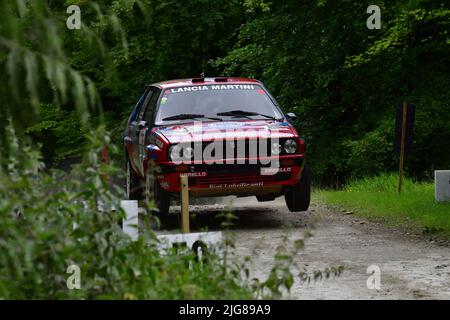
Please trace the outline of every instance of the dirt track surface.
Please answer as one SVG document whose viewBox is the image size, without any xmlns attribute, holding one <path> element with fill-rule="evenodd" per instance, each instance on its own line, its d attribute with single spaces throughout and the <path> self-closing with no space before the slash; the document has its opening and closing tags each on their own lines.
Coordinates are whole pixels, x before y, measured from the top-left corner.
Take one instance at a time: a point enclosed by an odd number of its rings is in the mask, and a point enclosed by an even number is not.
<svg viewBox="0 0 450 320">
<path fill-rule="evenodd" d="M 309 270 L 321 269 L 332 266 L 344 265 L 346 269 L 340 277 L 306 284 L 302 284 L 296 281 L 287 299 L 450 299 L 450 248 L 433 243 L 423 237 L 405 235 L 398 230 L 342 213 L 330 212 L 328 208 L 313 203 L 308 212 L 298 213 L 289 213 L 282 197 L 270 202 L 258 203 L 255 198 L 230 198 L 214 199 L 215 205 L 193 205 L 190 212 L 197 214 L 191 224 L 194 229 L 220 230 L 220 219 L 215 217 L 229 207 L 238 218 L 234 228 L 236 239 L 236 253 L 238 257 L 252 256 L 251 272 L 253 276 L 264 280 L 274 263 L 273 257 L 286 232 L 286 225 L 292 225 L 290 239 L 301 238 L 306 227 L 317 219 L 313 237 L 308 239 L 305 247 L 295 258 L 299 264 L 307 265 Z M 378 265 L 381 271 L 381 284 L 379 290 L 367 288 L 367 280 L 370 275 L 366 273 L 369 265 Z M 178 211 L 180 207 L 174 207 L 172 211 Z"/>
</svg>

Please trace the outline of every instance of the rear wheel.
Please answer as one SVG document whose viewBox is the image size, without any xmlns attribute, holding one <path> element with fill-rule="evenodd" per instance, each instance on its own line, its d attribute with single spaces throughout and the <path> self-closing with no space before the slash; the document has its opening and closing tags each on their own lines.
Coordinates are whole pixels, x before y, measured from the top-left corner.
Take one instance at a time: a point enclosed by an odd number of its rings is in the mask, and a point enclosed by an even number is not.
<svg viewBox="0 0 450 320">
<path fill-rule="evenodd" d="M 288 191 L 285 195 L 285 201 L 290 212 L 295 212 L 304 211 L 308 210 L 310 203 L 311 176 L 308 168 L 304 167 L 300 181 Z"/>
<path fill-rule="evenodd" d="M 155 210 L 154 215 L 158 217 L 162 223 L 163 222 L 166 221 L 169 214 L 170 201 L 170 197 L 168 193 L 163 190 L 151 171 L 149 171 L 146 176 L 146 180 L 145 189 L 146 190 L 145 195 L 147 202 L 154 200 L 155 206 L 156 206 Z"/>
<path fill-rule="evenodd" d="M 126 195 L 129 200 L 139 200 L 143 199 L 143 192 L 142 194 L 143 189 L 142 180 L 138 177 L 136 176 L 132 167 L 129 159 L 127 157 L 126 162 Z"/>
</svg>

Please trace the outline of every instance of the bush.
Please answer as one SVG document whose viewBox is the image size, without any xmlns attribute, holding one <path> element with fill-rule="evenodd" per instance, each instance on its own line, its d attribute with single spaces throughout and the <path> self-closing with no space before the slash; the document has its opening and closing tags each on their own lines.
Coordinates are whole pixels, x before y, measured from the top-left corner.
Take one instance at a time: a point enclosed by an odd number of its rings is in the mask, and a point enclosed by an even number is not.
<svg viewBox="0 0 450 320">
<path fill-rule="evenodd" d="M 119 208 L 119 189 L 111 191 L 108 182 L 102 178 L 105 174 L 117 175 L 117 170 L 101 162 L 98 156 L 102 147 L 110 142 L 102 130 L 89 137 L 92 147 L 80 165 L 76 167 L 70 175 L 55 171 L 43 172 L 38 153 L 29 148 L 21 150 L 16 140 L 10 144 L 10 156 L 7 160 L 8 169 L 0 171 L 0 244 L 0 299 L 58 299 L 75 298 L 98 299 L 197 299 L 201 298 L 242 299 L 252 297 L 252 290 L 242 285 L 232 268 L 225 268 L 218 257 L 211 257 L 208 264 L 194 263 L 195 257 L 190 253 L 178 255 L 171 251 L 162 257 L 157 250 L 154 233 L 149 232 L 134 242 L 120 231 L 119 220 L 123 216 L 121 211 L 112 211 L 107 208 Z M 71 264 L 81 268 L 81 290 L 68 290 L 66 283 L 69 276 L 66 271 Z M 99 203 L 105 209 L 99 211 Z"/>
<path fill-rule="evenodd" d="M 80 156 L 83 152 L 86 145 L 85 135 L 87 130 L 80 125 L 80 120 L 76 111 L 74 110 L 69 111 L 61 109 L 60 107 L 53 104 L 44 104 L 39 107 L 40 117 L 40 121 L 26 130 L 27 133 L 34 137 L 34 141 L 42 143 L 42 152 L 45 163 L 49 164 L 68 158 L 66 157 Z"/>
<path fill-rule="evenodd" d="M 344 141 L 343 146 L 349 152 L 344 157 L 346 157 L 346 169 L 351 172 L 353 177 L 361 177 L 366 175 L 370 175 L 374 173 L 380 173 L 393 165 L 392 157 L 393 153 L 393 144 L 392 146 L 394 128 L 388 125 L 384 125 L 371 132 L 366 133 L 361 139 Z"/>
<path fill-rule="evenodd" d="M 212 255 L 208 264 L 198 264 L 191 253 L 176 254 L 169 252 L 162 257 L 155 248 L 156 237 L 150 230 L 134 243 L 121 232 L 117 222 L 123 214 L 119 208 L 120 190 L 111 186 L 104 178 L 107 174 L 116 177 L 120 172 L 114 164 L 106 165 L 100 161 L 99 154 L 104 146 L 112 147 L 109 136 L 102 128 L 82 137 L 100 122 L 114 128 L 117 143 L 121 134 L 118 117 L 128 113 L 124 108 L 134 101 L 133 95 L 141 93 L 144 82 L 200 73 L 209 58 L 224 54 L 235 39 L 229 26 L 239 27 L 243 17 L 239 10 L 243 4 L 222 2 L 218 6 L 217 15 L 200 14 L 199 28 L 191 29 L 191 13 L 211 9 L 193 2 L 181 13 L 177 6 L 156 5 L 150 1 L 115 1 L 111 3 L 103 1 L 83 2 L 83 26 L 81 31 L 68 31 L 62 18 L 66 13 L 66 3 L 30 1 L 5 1 L 0 16 L 5 27 L 0 29 L 0 94 L 2 105 L 0 116 L 0 273 L 0 298 L 12 299 L 73 298 L 121 299 L 126 298 L 206 298 L 239 299 L 253 297 L 278 297 L 283 288 L 289 290 L 292 284 L 292 256 L 300 248 L 275 256 L 276 263 L 268 280 L 261 282 L 248 279 L 245 265 Z M 47 161 L 85 153 L 83 161 L 69 175 L 56 171 L 44 171 L 38 141 L 43 142 L 43 152 Z M 67 267 L 74 264 L 81 268 L 81 290 L 67 290 Z M 174 29 L 182 29 L 184 33 L 172 32 L 174 17 L 177 22 Z M 208 55 L 205 49 L 204 41 L 210 42 Z M 215 31 L 205 38 L 204 29 Z M 300 272 L 302 279 L 310 279 L 306 273 Z M 20 139 L 16 139 L 11 127 L 15 128 Z M 145 52 L 157 52 L 147 59 Z M 202 56 L 203 63 L 198 63 L 198 56 Z"/>
<path fill-rule="evenodd" d="M 105 176 L 120 177 L 120 170 L 113 164 L 104 164 L 100 158 L 100 151 L 106 146 L 110 146 L 109 136 L 101 127 L 86 137 L 89 148 L 81 163 L 73 168 L 70 174 L 54 170 L 45 171 L 38 151 L 20 145 L 17 139 L 12 138 L 9 144 L 8 157 L 4 158 L 0 171 L 0 284 L 0 299 L 224 299 L 277 298 L 290 289 L 294 281 L 296 269 L 301 281 L 320 278 L 323 272 L 315 271 L 311 277 L 305 269 L 295 264 L 294 257 L 303 246 L 303 239 L 291 243 L 285 238 L 274 258 L 275 263 L 267 280 L 249 279 L 248 258 L 243 262 L 234 259 L 229 249 L 234 247 L 234 243 L 227 235 L 222 256 L 210 254 L 206 263 L 198 260 L 191 251 L 179 252 L 169 251 L 162 255 L 157 249 L 157 238 L 151 230 L 146 230 L 135 242 L 122 232 L 119 224 L 124 214 L 120 208 L 121 188 L 110 184 Z M 71 274 L 67 274 L 68 266 L 77 265 L 81 272 L 81 289 L 69 291 L 67 283 Z M 338 275 L 343 270 L 339 267 L 323 270 L 324 276 Z M 10 127 L 8 136 L 16 137 Z M 110 147 L 112 154 L 117 150 Z"/>
</svg>

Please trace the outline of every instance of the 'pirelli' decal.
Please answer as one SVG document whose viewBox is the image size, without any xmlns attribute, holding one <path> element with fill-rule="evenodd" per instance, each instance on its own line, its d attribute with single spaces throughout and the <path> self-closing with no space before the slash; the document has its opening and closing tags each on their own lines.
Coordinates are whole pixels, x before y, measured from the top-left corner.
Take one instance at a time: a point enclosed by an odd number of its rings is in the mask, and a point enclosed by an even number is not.
<svg viewBox="0 0 450 320">
<path fill-rule="evenodd" d="M 166 90 L 165 94 L 170 93 L 194 92 L 199 91 L 220 90 L 256 90 L 261 88 L 259 86 L 240 84 L 229 84 L 225 85 L 223 84 L 221 85 L 210 85 L 194 86 L 190 86 L 175 88 L 169 89 L 171 90 Z"/>
</svg>

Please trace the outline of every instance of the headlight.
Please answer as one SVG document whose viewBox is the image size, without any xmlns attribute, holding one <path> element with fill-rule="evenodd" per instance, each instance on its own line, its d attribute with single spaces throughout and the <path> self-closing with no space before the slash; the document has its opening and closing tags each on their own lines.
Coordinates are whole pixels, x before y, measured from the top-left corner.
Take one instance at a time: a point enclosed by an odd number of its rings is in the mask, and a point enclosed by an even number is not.
<svg viewBox="0 0 450 320">
<path fill-rule="evenodd" d="M 188 159 L 192 159 L 194 155 L 194 151 L 192 147 L 188 146 L 190 147 L 184 147 L 183 150 L 183 158 Z"/>
<path fill-rule="evenodd" d="M 289 154 L 294 154 L 297 150 L 297 146 L 298 146 L 296 141 L 292 139 L 289 139 L 285 141 L 284 146 L 284 150 Z"/>
<path fill-rule="evenodd" d="M 194 155 L 194 151 L 192 147 L 183 145 L 182 144 L 178 144 L 170 147 L 169 152 L 170 159 L 173 161 L 179 161 L 185 159 L 192 159 Z"/>
<path fill-rule="evenodd" d="M 282 148 L 280 144 L 281 143 L 275 142 L 274 141 L 271 145 L 271 154 L 274 155 L 279 155 L 281 152 Z"/>
<path fill-rule="evenodd" d="M 169 148 L 169 154 L 170 160 L 175 161 L 180 161 L 182 157 L 182 149 L 180 145 L 178 144 L 176 145 L 174 145 Z"/>
</svg>

